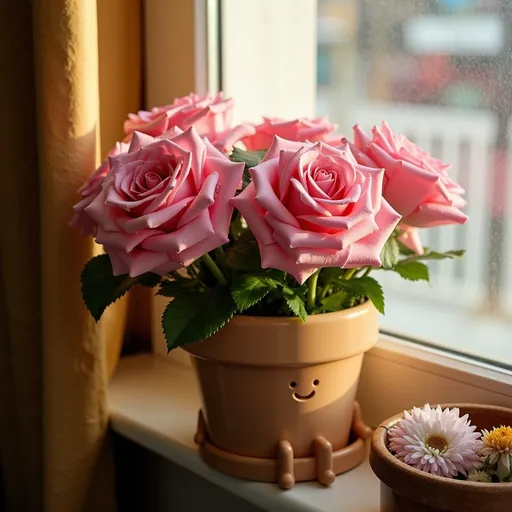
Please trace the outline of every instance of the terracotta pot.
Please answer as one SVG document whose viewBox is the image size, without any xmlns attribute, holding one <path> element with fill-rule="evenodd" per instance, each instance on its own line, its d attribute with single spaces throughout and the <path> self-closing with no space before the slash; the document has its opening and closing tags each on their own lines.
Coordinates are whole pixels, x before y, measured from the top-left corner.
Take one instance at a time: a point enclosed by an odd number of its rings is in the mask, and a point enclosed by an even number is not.
<svg viewBox="0 0 512 512">
<path fill-rule="evenodd" d="M 378 336 L 378 314 L 370 301 L 351 310 L 308 317 L 306 324 L 295 318 L 281 318 L 238 316 L 211 338 L 185 347 L 192 357 L 200 385 L 208 435 L 214 445 L 224 451 L 248 457 L 275 458 L 277 442 L 284 439 L 290 443 L 296 458 L 313 456 L 315 438 L 321 436 L 331 443 L 333 450 L 339 450 L 348 444 L 351 427 L 355 395 L 364 353 L 376 343 Z"/>
<path fill-rule="evenodd" d="M 374 472 L 381 481 L 381 512 L 430 512 L 439 511 L 462 512 L 506 512 L 512 509 L 512 483 L 480 483 L 450 479 L 429 474 L 413 468 L 398 460 L 388 449 L 387 430 L 404 416 L 399 414 L 382 423 L 375 432 L 372 439 L 370 455 L 370 464 Z M 480 430 L 502 425 L 512 425 L 512 409 L 491 406 L 467 404 L 441 404 L 442 408 L 460 407 L 461 414 L 469 414 L 472 422 Z"/>
</svg>

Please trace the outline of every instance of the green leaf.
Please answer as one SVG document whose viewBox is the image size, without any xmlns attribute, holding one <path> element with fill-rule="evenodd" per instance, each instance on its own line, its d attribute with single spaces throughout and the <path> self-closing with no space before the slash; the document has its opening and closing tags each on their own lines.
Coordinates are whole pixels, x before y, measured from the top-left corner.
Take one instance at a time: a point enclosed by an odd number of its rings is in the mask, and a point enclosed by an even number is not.
<svg viewBox="0 0 512 512">
<path fill-rule="evenodd" d="M 266 153 L 266 150 L 256 151 L 245 151 L 241 149 L 237 148 L 233 148 L 233 151 L 229 158 L 234 162 L 241 162 L 245 163 L 242 182 L 243 182 L 243 189 L 252 182 L 252 178 L 249 172 L 249 169 L 259 164 L 261 160 Z"/>
<path fill-rule="evenodd" d="M 250 232 L 245 232 L 230 248 L 226 250 L 226 262 L 231 269 L 250 272 L 261 271 L 261 260 L 258 245 L 252 233 Z"/>
<path fill-rule="evenodd" d="M 417 255 L 411 256 L 403 260 L 408 262 L 413 261 L 435 260 L 452 259 L 461 259 L 466 251 L 464 250 L 453 250 L 449 251 L 443 252 L 442 253 L 434 251 L 427 251 L 422 255 Z"/>
<path fill-rule="evenodd" d="M 342 309 L 343 303 L 347 297 L 347 290 L 341 290 L 336 292 L 329 296 L 321 300 L 322 310 L 329 312 L 338 311 Z"/>
<path fill-rule="evenodd" d="M 132 278 L 127 275 L 114 276 L 112 272 L 112 267 L 108 254 L 102 254 L 91 259 L 84 267 L 81 274 L 81 287 L 82 297 L 86 306 L 95 320 L 99 321 L 103 313 L 107 307 L 121 297 L 137 282 L 137 278 Z"/>
<path fill-rule="evenodd" d="M 235 210 L 234 210 L 231 221 L 230 226 L 230 235 L 235 241 L 239 239 L 246 231 L 247 227 L 242 225 L 242 218 L 240 214 Z"/>
<path fill-rule="evenodd" d="M 288 306 L 295 316 L 299 317 L 303 321 L 301 322 L 306 322 L 307 318 L 307 313 L 305 304 L 303 299 L 292 289 L 288 287 L 283 287 L 283 295 L 285 299 Z"/>
<path fill-rule="evenodd" d="M 336 279 L 343 276 L 345 273 L 345 269 L 344 269 L 337 267 L 329 267 L 322 269 L 322 270 L 320 274 L 321 281 L 325 284 L 330 283 Z"/>
<path fill-rule="evenodd" d="M 353 292 L 353 293 L 365 296 L 372 301 L 377 310 L 384 315 L 384 296 L 382 288 L 378 282 L 371 277 L 366 276 L 360 278 L 342 281 L 337 283 L 345 289 Z"/>
<path fill-rule="evenodd" d="M 390 237 L 386 242 L 381 252 L 380 257 L 382 264 L 382 268 L 388 270 L 393 269 L 399 259 L 399 247 L 396 238 Z"/>
<path fill-rule="evenodd" d="M 232 153 L 230 156 L 231 161 L 236 162 L 241 162 L 245 163 L 246 167 L 250 168 L 258 165 L 266 153 L 266 150 L 252 151 L 247 151 L 234 147 Z"/>
<path fill-rule="evenodd" d="M 236 309 L 234 301 L 228 288 L 220 285 L 213 288 L 209 288 L 204 291 L 195 291 L 178 296 L 168 304 L 162 316 L 162 328 L 167 342 L 167 346 L 169 351 L 186 344 L 201 341 L 213 335 L 231 319 Z"/>
<path fill-rule="evenodd" d="M 141 285 L 145 287 L 153 287 L 160 283 L 160 282 L 162 278 L 160 275 L 152 273 L 148 273 L 144 274 L 138 278 L 137 282 Z"/>
<path fill-rule="evenodd" d="M 255 304 L 265 297 L 271 290 L 276 288 L 277 284 L 269 277 L 263 275 L 245 274 L 238 274 L 233 279 L 231 287 L 231 293 L 239 312 L 242 312 Z"/>
<path fill-rule="evenodd" d="M 286 283 L 286 279 L 289 275 L 285 272 L 280 270 L 274 269 L 268 269 L 263 270 L 264 275 L 272 279 L 276 285 L 280 286 L 284 286 Z M 307 287 L 304 285 L 296 285 L 298 286 L 293 288 L 297 293 L 301 293 L 303 291 L 307 291 Z"/>
<path fill-rule="evenodd" d="M 190 292 L 194 287 L 198 288 L 199 284 L 198 280 L 188 279 L 184 279 L 182 280 L 167 280 L 160 283 L 159 290 L 157 293 L 157 295 L 168 297 L 175 297 L 184 293 Z"/>
<path fill-rule="evenodd" d="M 383 291 L 381 286 L 374 278 L 366 276 L 368 277 L 363 277 L 351 282 L 358 281 L 364 291 L 364 295 L 370 299 L 373 303 L 377 310 L 383 315 L 385 311 L 385 304 Z"/>
<path fill-rule="evenodd" d="M 428 266 L 423 263 L 416 261 L 405 261 L 407 260 L 399 262 L 395 267 L 394 270 L 403 278 L 408 280 L 415 281 L 423 280 L 429 282 L 430 278 L 429 270 Z"/>
</svg>

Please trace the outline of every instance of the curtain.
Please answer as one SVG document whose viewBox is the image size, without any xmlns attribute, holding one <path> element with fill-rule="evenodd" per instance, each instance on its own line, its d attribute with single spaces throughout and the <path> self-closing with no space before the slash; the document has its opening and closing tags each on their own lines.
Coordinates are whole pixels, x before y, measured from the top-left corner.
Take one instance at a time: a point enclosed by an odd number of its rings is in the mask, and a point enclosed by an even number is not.
<svg viewBox="0 0 512 512">
<path fill-rule="evenodd" d="M 99 324 L 95 324 L 81 302 L 79 278 L 82 266 L 99 249 L 68 226 L 77 189 L 114 142 L 122 137 L 122 123 L 127 112 L 140 108 L 141 89 L 140 0 L 103 0 L 97 4 L 92 0 L 39 0 L 35 2 L 3 2 L 0 11 L 3 22 L 0 38 L 2 79 L 0 85 L 2 177 L 1 200 L 2 235 L 0 249 L 0 470 L 8 510 L 62 512 L 115 510 L 112 461 L 108 448 L 106 386 L 118 357 L 125 323 L 126 301 L 120 301 Z"/>
</svg>

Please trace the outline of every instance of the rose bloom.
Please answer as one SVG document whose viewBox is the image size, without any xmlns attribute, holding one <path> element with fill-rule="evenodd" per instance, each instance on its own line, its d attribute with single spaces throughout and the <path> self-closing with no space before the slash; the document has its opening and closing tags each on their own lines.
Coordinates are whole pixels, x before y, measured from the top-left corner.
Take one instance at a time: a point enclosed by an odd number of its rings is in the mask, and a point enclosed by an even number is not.
<svg viewBox="0 0 512 512">
<path fill-rule="evenodd" d="M 90 204 L 101 191 L 101 187 L 103 180 L 110 170 L 109 160 L 109 156 L 114 156 L 118 154 L 127 152 L 130 144 L 122 142 L 117 142 L 115 146 L 110 150 L 107 157 L 98 168 L 80 188 L 76 191 L 82 196 L 82 200 L 73 207 L 75 213 L 69 225 L 72 227 L 81 227 L 84 234 L 86 236 L 95 234 L 96 224 L 84 211 L 86 207 Z"/>
<path fill-rule="evenodd" d="M 357 163 L 348 145 L 340 148 L 334 148 L 322 142 L 312 143 L 298 143 L 275 137 L 272 145 L 260 164 L 251 169 L 252 182 L 242 193 L 232 200 L 258 241 L 263 268 L 276 268 L 291 274 L 301 284 L 319 268 L 328 267 L 356 268 L 368 265 L 379 266 L 382 247 L 401 218 L 382 197 L 383 170 L 363 166 Z"/>
<path fill-rule="evenodd" d="M 230 202 L 241 180 L 244 164 L 231 162 L 206 139 L 201 139 L 193 127 L 185 131 L 176 128 L 158 140 L 146 134 L 134 133 L 128 151 L 109 157 L 109 170 L 101 186 L 101 190 L 83 212 L 95 223 L 96 242 L 103 245 L 110 257 L 114 275 L 128 274 L 133 278 L 148 271 L 163 274 L 189 264 L 209 251 L 227 242 L 229 228 L 233 207 Z"/>
<path fill-rule="evenodd" d="M 383 195 L 396 211 L 402 215 L 402 224 L 411 227 L 431 227 L 455 223 L 464 224 L 468 218 L 461 210 L 467 202 L 461 197 L 465 190 L 450 178 L 447 172 L 450 166 L 433 157 L 429 153 L 410 141 L 405 136 L 394 133 L 385 122 L 381 127 L 373 127 L 371 139 L 358 125 L 354 126 L 354 144 L 357 149 L 354 153 L 359 162 L 364 165 L 371 165 L 372 160 L 377 167 L 385 168 Z"/>
<path fill-rule="evenodd" d="M 263 123 L 255 126 L 255 133 L 240 139 L 248 151 L 259 150 L 267 150 L 271 145 L 275 135 L 287 140 L 294 141 L 308 141 L 313 142 L 322 140 L 325 141 L 329 135 L 336 129 L 336 125 L 331 124 L 326 117 L 322 117 L 314 119 L 303 118 L 299 118 L 287 121 L 279 118 L 271 118 L 265 117 Z"/>
<path fill-rule="evenodd" d="M 187 96 L 175 99 L 172 104 L 153 108 L 151 111 L 140 111 L 136 114 L 128 114 L 128 118 L 124 124 L 124 131 L 128 135 L 136 131 L 156 137 L 175 127 L 185 130 L 194 126 L 199 135 L 208 138 L 220 151 L 229 151 L 236 140 L 254 133 L 253 125 L 243 124 L 233 127 L 231 123 L 234 101 L 231 97 L 225 99 L 221 92 L 215 95 L 207 94 L 203 96 L 193 93 Z"/>
</svg>

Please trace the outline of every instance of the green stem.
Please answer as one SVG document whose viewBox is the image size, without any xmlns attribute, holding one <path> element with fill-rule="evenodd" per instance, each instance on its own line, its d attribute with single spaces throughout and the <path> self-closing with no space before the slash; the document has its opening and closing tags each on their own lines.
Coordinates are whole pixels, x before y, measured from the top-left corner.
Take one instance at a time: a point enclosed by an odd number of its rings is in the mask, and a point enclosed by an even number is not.
<svg viewBox="0 0 512 512">
<path fill-rule="evenodd" d="M 198 273 L 194 265 L 192 264 L 187 267 L 187 271 L 192 279 L 196 278 L 198 277 Z"/>
<path fill-rule="evenodd" d="M 358 269 L 357 268 L 354 268 L 346 270 L 345 274 L 343 275 L 343 279 L 348 280 L 352 278 L 355 273 Z"/>
<path fill-rule="evenodd" d="M 365 277 L 369 275 L 372 270 L 372 267 L 367 267 L 361 277 Z"/>
<path fill-rule="evenodd" d="M 318 270 L 309 278 L 308 283 L 307 307 L 308 313 L 311 313 L 314 308 L 316 304 L 316 300 L 317 284 L 320 273 L 320 270 Z"/>
<path fill-rule="evenodd" d="M 227 267 L 226 255 L 222 247 L 219 247 L 215 249 L 215 253 L 217 257 L 217 260 L 220 264 L 222 268 L 226 269 Z"/>
<path fill-rule="evenodd" d="M 224 275 L 208 253 L 206 253 L 202 258 L 202 260 L 219 283 L 224 286 L 228 286 L 228 283 Z"/>
<path fill-rule="evenodd" d="M 330 284 L 332 283 L 326 283 L 322 290 L 320 294 L 320 300 L 324 299 L 327 295 L 328 292 L 330 288 Z"/>
</svg>

